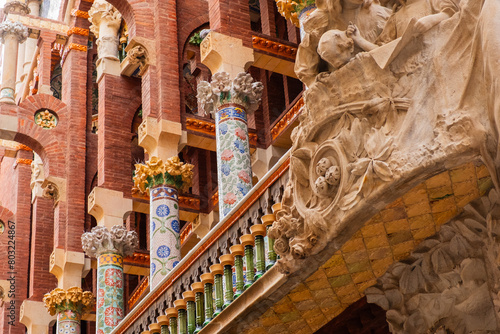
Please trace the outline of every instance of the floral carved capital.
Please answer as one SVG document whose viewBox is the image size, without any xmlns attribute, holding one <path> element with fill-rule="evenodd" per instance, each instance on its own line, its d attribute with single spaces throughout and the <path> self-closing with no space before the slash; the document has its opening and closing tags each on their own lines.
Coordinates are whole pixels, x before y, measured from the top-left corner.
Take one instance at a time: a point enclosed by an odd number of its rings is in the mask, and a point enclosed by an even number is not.
<svg viewBox="0 0 500 334">
<path fill-rule="evenodd" d="M 247 113 L 253 113 L 258 107 L 261 100 L 264 85 L 260 82 L 255 82 L 250 74 L 241 72 L 232 81 L 227 72 L 218 72 L 212 76 L 212 82 L 203 81 L 198 84 L 197 94 L 197 98 L 206 112 L 215 113 L 220 106 L 229 103 L 241 104 L 245 108 Z"/>
<path fill-rule="evenodd" d="M 101 253 L 111 252 L 119 254 L 124 257 L 132 255 L 138 244 L 138 237 L 136 231 L 129 231 L 123 226 L 116 225 L 111 228 L 111 232 L 105 226 L 97 226 L 92 229 L 91 232 L 87 232 L 82 235 L 82 248 L 87 255 L 91 257 L 98 257 Z"/>
<path fill-rule="evenodd" d="M 10 34 L 15 35 L 19 43 L 22 43 L 27 39 L 28 35 L 28 28 L 19 22 L 5 21 L 0 25 L 0 40 L 3 44 L 5 41 L 5 37 Z"/>
<path fill-rule="evenodd" d="M 89 17 L 88 19 L 91 23 L 90 31 L 99 39 L 100 33 L 100 24 L 106 24 L 110 28 L 116 29 L 116 34 L 120 26 L 122 17 L 118 10 L 113 6 L 107 2 L 103 0 L 95 0 L 91 8 L 88 12 Z"/>
<path fill-rule="evenodd" d="M 29 7 L 24 3 L 19 1 L 8 1 L 4 6 L 4 13 L 7 14 L 17 14 L 28 15 L 31 11 Z"/>
<path fill-rule="evenodd" d="M 57 314 L 57 313 L 71 311 L 75 313 L 80 317 L 85 314 L 90 312 L 94 308 L 95 302 L 95 296 L 89 291 L 84 291 L 78 287 L 71 287 L 66 290 L 59 288 L 57 288 L 44 295 L 43 301 L 49 313 L 53 316 Z"/>
<path fill-rule="evenodd" d="M 185 190 L 191 186 L 193 174 L 192 169 L 195 167 L 191 164 L 181 162 L 177 156 L 171 157 L 164 162 L 159 158 L 153 156 L 151 159 L 144 164 L 135 164 L 136 168 L 134 178 L 134 188 L 144 193 L 147 189 L 157 185 L 164 184 L 175 187 L 180 190 Z"/>
</svg>

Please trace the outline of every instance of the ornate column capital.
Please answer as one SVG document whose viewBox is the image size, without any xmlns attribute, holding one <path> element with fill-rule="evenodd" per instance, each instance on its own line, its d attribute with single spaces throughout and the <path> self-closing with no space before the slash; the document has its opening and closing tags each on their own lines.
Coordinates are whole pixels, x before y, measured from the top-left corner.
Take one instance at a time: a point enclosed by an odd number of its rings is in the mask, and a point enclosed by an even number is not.
<svg viewBox="0 0 500 334">
<path fill-rule="evenodd" d="M 263 85 L 261 82 L 255 82 L 250 74 L 243 72 L 239 73 L 232 81 L 230 75 L 226 72 L 217 72 L 212 77 L 212 82 L 203 81 L 199 83 L 197 93 L 198 100 L 202 105 L 205 111 L 214 114 L 220 106 L 231 103 L 238 104 L 245 108 L 247 113 L 252 113 L 257 109 L 262 97 Z"/>
<path fill-rule="evenodd" d="M 164 162 L 159 158 L 154 156 L 144 164 L 135 164 L 136 168 L 134 178 L 134 188 L 144 193 L 149 188 L 159 185 L 166 185 L 174 187 L 180 190 L 185 190 L 191 186 L 192 178 L 193 174 L 192 170 L 194 166 L 190 164 L 181 162 L 177 156 L 171 157 Z"/>
<path fill-rule="evenodd" d="M 108 252 L 118 253 L 124 257 L 132 255 L 138 244 L 138 237 L 136 231 L 128 231 L 124 226 L 116 225 L 111 228 L 111 232 L 105 226 L 97 226 L 93 228 L 91 232 L 84 233 L 82 236 L 82 248 L 87 255 L 91 257 L 97 257 L 101 254 Z"/>
<path fill-rule="evenodd" d="M 75 313 L 80 317 L 92 310 L 95 304 L 95 297 L 90 291 L 84 291 L 78 287 L 71 287 L 66 290 L 59 288 L 57 288 L 44 295 L 43 301 L 49 313 L 53 316 L 61 312 L 71 311 Z"/>
<path fill-rule="evenodd" d="M 4 13 L 7 14 L 19 14 L 26 15 L 30 14 L 31 11 L 29 7 L 23 2 L 15 0 L 16 1 L 11 1 L 7 2 L 4 6 Z"/>
<path fill-rule="evenodd" d="M 5 36 L 11 34 L 16 36 L 19 43 L 22 43 L 27 39 L 28 35 L 28 29 L 24 25 L 19 22 L 14 22 L 6 20 L 1 24 L 0 25 L 0 40 L 3 44 L 5 41 Z"/>
<path fill-rule="evenodd" d="M 109 28 L 119 29 L 121 22 L 122 17 L 116 8 L 107 2 L 103 0 L 96 0 L 88 12 L 89 16 L 89 20 L 91 24 L 90 30 L 98 39 L 100 36 L 100 29 L 102 23 L 106 24 Z"/>
</svg>

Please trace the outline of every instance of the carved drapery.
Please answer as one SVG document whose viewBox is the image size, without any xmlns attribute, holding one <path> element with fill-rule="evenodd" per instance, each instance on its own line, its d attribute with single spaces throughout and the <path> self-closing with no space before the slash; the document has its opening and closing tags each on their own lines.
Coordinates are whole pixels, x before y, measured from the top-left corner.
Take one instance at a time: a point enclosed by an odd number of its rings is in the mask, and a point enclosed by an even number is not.
<svg viewBox="0 0 500 334">
<path fill-rule="evenodd" d="M 378 285 L 365 290 L 368 301 L 377 304 L 387 311 L 386 317 L 392 333 L 456 333 L 454 334 L 496 332 L 500 330 L 497 320 L 500 290 L 498 284 L 500 277 L 499 263 L 500 245 L 499 241 L 500 223 L 499 199 L 497 191 L 493 189 L 486 195 L 472 202 L 464 208 L 464 212 L 442 227 L 438 234 L 422 242 L 406 260 L 394 263 L 384 275 L 378 279 Z"/>
</svg>

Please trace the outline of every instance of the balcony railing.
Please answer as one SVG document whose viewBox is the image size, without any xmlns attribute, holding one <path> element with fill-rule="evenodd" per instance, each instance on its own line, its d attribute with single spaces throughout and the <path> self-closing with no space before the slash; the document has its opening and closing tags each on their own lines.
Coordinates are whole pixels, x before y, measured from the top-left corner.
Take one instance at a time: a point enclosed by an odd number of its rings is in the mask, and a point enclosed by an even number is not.
<svg viewBox="0 0 500 334">
<path fill-rule="evenodd" d="M 236 255 L 235 246 L 246 250 L 245 256 L 253 256 L 247 258 L 247 263 L 254 263 L 261 274 L 270 268 L 269 263 L 267 269 L 264 265 L 262 233 L 267 225 L 262 225 L 267 215 L 267 220 L 275 215 L 269 214 L 273 205 L 281 202 L 284 188 L 288 180 L 289 154 L 287 153 L 280 160 L 252 189 L 226 217 L 215 226 L 182 260 L 169 275 L 140 301 L 136 305 L 115 329 L 113 333 L 139 334 L 147 330 L 149 325 L 157 322 L 156 318 L 164 313 L 166 309 L 174 310 L 174 301 L 182 299 L 185 291 L 192 295 L 191 286 L 194 282 L 200 287 L 202 274 L 210 273 L 214 264 L 222 267 L 219 263 L 225 264 L 229 271 L 223 275 L 232 277 L 226 282 L 233 282 L 233 271 L 240 272 L 242 278 L 242 260 L 230 269 L 225 261 L 231 254 Z M 214 298 L 214 306 L 220 306 L 221 295 L 214 292 L 222 288 L 222 282 L 220 278 L 214 282 L 214 290 L 209 298 Z M 236 284 L 228 287 L 229 291 L 244 290 L 241 280 L 236 272 Z M 229 315 L 222 311 L 215 319 Z M 195 322 L 194 318 L 188 316 L 187 321 Z M 176 322 L 182 322 L 187 320 L 179 317 Z M 250 245 L 252 244 L 255 236 L 255 248 Z M 262 231 L 257 233 L 250 234 L 258 230 Z M 255 254 L 253 261 L 249 262 Z"/>
</svg>

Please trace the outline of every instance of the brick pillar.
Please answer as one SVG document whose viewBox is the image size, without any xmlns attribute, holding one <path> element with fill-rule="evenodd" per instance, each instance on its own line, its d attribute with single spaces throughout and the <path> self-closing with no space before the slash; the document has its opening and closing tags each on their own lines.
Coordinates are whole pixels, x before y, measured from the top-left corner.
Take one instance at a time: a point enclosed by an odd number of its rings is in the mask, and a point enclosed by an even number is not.
<svg viewBox="0 0 500 334">
<path fill-rule="evenodd" d="M 86 200 L 85 187 L 86 128 L 87 114 L 87 52 L 88 36 L 73 34 L 68 39 L 65 52 L 67 56 L 63 59 L 62 72 L 62 100 L 67 105 L 68 115 L 68 122 L 71 126 L 71 131 L 68 131 L 66 141 L 67 145 L 65 151 L 67 155 L 66 174 L 66 180 L 68 187 L 67 196 L 57 204 L 55 222 L 59 224 L 56 228 L 58 233 L 54 237 L 57 242 L 55 246 L 71 251 L 81 251 L 80 237 L 85 219 L 85 204 Z M 89 28 L 88 20 L 78 17 L 71 16 L 69 25 L 85 29 Z M 91 3 L 82 1 L 78 10 L 88 11 Z"/>
<path fill-rule="evenodd" d="M 210 28 L 213 31 L 242 40 L 244 46 L 248 47 L 252 47 L 252 35 L 248 0 L 208 0 Z"/>
<path fill-rule="evenodd" d="M 30 267 L 29 298 L 35 300 L 40 300 L 46 292 L 50 290 L 57 285 L 57 279 L 49 272 L 50 257 L 53 249 L 52 248 L 53 233 L 54 215 L 53 201 L 49 199 L 41 197 L 34 197 L 32 205 L 32 229 L 31 240 L 30 263 Z"/>
<path fill-rule="evenodd" d="M 259 4 L 260 4 L 261 19 L 262 29 L 262 33 L 276 38 L 276 33 L 275 14 L 274 7 L 276 5 L 274 0 L 260 0 Z"/>
<path fill-rule="evenodd" d="M 38 89 L 38 93 L 53 95 L 50 89 L 51 71 L 51 61 L 52 45 L 56 38 L 56 33 L 49 31 L 41 31 L 39 40 L 40 60 L 38 67 L 39 79 Z"/>
</svg>

